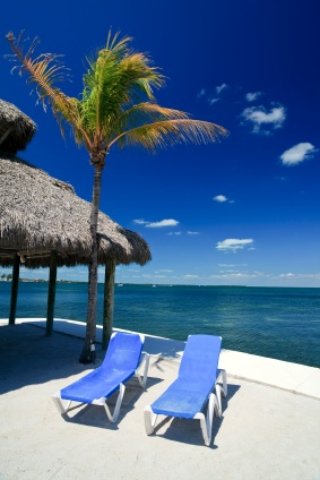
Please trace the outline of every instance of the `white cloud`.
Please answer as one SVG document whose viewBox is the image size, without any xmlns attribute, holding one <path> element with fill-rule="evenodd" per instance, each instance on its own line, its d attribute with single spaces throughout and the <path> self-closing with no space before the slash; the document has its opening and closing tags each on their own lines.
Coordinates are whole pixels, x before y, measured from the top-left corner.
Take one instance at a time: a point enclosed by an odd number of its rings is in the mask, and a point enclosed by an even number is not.
<svg viewBox="0 0 320 480">
<path fill-rule="evenodd" d="M 167 233 L 167 235 L 172 236 L 181 236 L 182 232 L 180 231 L 175 231 Z"/>
<path fill-rule="evenodd" d="M 295 273 L 290 272 L 286 273 L 283 273 L 278 276 L 282 279 L 305 279 L 316 280 L 320 280 L 320 273 L 311 274 L 307 273 Z"/>
<path fill-rule="evenodd" d="M 286 118 L 286 113 L 284 107 L 280 105 L 272 107 L 268 112 L 264 106 L 255 107 L 257 106 L 248 107 L 242 112 L 242 116 L 247 123 L 251 123 L 253 127 L 253 133 L 269 133 L 273 130 L 281 128 Z"/>
<path fill-rule="evenodd" d="M 148 222 L 146 225 L 147 228 L 157 228 L 170 227 L 175 226 L 179 224 L 179 221 L 178 221 L 174 219 L 162 219 L 164 220 L 153 222 Z"/>
<path fill-rule="evenodd" d="M 226 89 L 228 85 L 225 83 L 220 84 L 222 85 L 216 86 L 216 90 L 215 88 L 217 94 L 220 95 L 222 91 Z"/>
<path fill-rule="evenodd" d="M 253 273 L 239 272 L 226 272 L 228 273 L 215 274 L 210 276 L 210 278 L 214 279 L 229 280 L 240 280 L 245 279 L 243 280 L 257 278 L 257 275 Z"/>
<path fill-rule="evenodd" d="M 291 166 L 296 165 L 311 157 L 316 151 L 315 147 L 309 142 L 303 142 L 305 143 L 300 143 L 292 147 L 284 152 L 281 156 L 282 163 L 287 166 Z"/>
<path fill-rule="evenodd" d="M 262 92 L 258 91 L 256 92 L 248 92 L 245 96 L 247 101 L 249 102 L 253 102 L 259 98 L 262 94 Z"/>
<path fill-rule="evenodd" d="M 187 231 L 187 235 L 192 235 L 190 236 L 195 235 L 199 235 L 199 232 L 195 231 Z"/>
<path fill-rule="evenodd" d="M 165 219 L 158 221 L 154 222 L 146 221 L 142 219 L 136 219 L 132 221 L 135 222 L 133 223 L 140 225 L 145 225 L 145 227 L 150 228 L 157 228 L 170 227 L 177 226 L 180 222 L 174 219 Z"/>
<path fill-rule="evenodd" d="M 186 279 L 195 279 L 199 278 L 199 275 L 193 274 L 186 274 L 182 276 Z"/>
<path fill-rule="evenodd" d="M 144 225 L 148 223 L 148 222 L 142 219 L 135 219 L 134 218 L 133 223 L 140 225 Z"/>
<path fill-rule="evenodd" d="M 231 251 L 231 252 L 235 253 L 246 248 L 247 247 L 252 245 L 254 241 L 253 239 L 240 239 L 230 238 L 225 240 L 217 242 L 216 248 L 217 250 L 227 252 Z"/>
<path fill-rule="evenodd" d="M 228 198 L 224 195 L 222 194 L 220 194 L 218 195 L 214 197 L 213 196 L 213 200 L 219 203 L 223 203 L 228 201 Z"/>
</svg>

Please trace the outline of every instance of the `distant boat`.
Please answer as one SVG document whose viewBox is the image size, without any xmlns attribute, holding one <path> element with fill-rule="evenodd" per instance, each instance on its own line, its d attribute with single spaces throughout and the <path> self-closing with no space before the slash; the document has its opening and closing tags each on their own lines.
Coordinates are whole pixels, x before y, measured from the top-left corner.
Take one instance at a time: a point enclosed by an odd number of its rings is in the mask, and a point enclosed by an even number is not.
<svg viewBox="0 0 320 480">
<path fill-rule="evenodd" d="M 121 283 L 120 283 L 116 285 L 119 287 L 123 287 L 125 285 Z"/>
<path fill-rule="evenodd" d="M 153 284 L 152 287 L 154 288 L 158 285 L 155 284 Z"/>
</svg>

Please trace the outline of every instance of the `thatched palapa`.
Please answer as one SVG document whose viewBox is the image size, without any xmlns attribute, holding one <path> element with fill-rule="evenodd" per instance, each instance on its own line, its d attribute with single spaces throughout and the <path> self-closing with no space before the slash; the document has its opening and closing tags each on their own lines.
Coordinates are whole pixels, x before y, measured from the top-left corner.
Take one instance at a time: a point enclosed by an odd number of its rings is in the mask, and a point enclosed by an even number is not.
<svg viewBox="0 0 320 480">
<path fill-rule="evenodd" d="M 36 124 L 13 105 L 0 99 L 0 266 L 13 266 L 9 323 L 13 325 L 15 321 L 18 291 L 20 262 L 31 268 L 50 267 L 49 278 L 46 333 L 51 335 L 54 316 L 55 289 L 58 266 L 66 265 L 89 264 L 91 260 L 91 247 L 90 220 L 91 204 L 78 197 L 71 185 L 51 177 L 43 171 L 14 156 L 17 151 L 25 148 L 36 130 Z M 137 234 L 120 226 L 103 213 L 99 211 L 98 232 L 99 240 L 98 263 L 105 265 L 104 308 L 103 321 L 103 344 L 106 345 L 112 330 L 114 273 L 116 265 L 134 262 L 143 265 L 151 258 L 150 250 L 146 242 Z"/>
<path fill-rule="evenodd" d="M 14 155 L 17 151 L 25 149 L 26 146 L 33 136 L 36 130 L 36 125 L 32 120 L 11 103 L 4 101 L 0 99 L 0 152 L 9 155 Z"/>
<path fill-rule="evenodd" d="M 50 252 L 55 251 L 57 255 L 57 265 L 65 265 L 88 264 L 90 257 L 91 236 L 89 228 L 90 204 L 77 196 L 72 186 L 49 176 L 47 173 L 16 158 L 1 158 L 0 166 L 0 265 L 12 265 L 14 256 L 17 251 L 27 267 L 42 267 L 50 265 Z M 151 255 L 147 244 L 139 235 L 122 227 L 100 211 L 99 216 L 99 244 L 98 263 L 105 264 L 112 259 L 117 264 L 138 263 L 142 265 L 150 259 Z"/>
</svg>

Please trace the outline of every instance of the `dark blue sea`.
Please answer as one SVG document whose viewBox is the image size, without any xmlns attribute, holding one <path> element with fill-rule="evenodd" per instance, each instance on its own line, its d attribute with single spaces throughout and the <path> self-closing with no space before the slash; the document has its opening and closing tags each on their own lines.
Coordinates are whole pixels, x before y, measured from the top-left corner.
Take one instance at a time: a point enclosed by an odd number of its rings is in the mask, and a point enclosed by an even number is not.
<svg viewBox="0 0 320 480">
<path fill-rule="evenodd" d="M 312 366 L 320 367 L 320 288 L 280 288 L 244 287 L 180 286 L 124 285 L 115 287 L 115 299 L 114 326 L 118 327 L 181 340 L 185 340 L 189 334 L 203 333 L 223 336 L 224 348 L 265 356 Z M 85 321 L 86 316 L 87 287 L 85 283 L 61 283 L 57 285 L 55 317 Z M 46 313 L 47 283 L 20 283 L 17 317 L 44 317 Z M 0 282 L 0 318 L 7 318 L 9 310 L 10 283 Z M 103 286 L 99 285 L 98 323 L 102 322 Z"/>
</svg>

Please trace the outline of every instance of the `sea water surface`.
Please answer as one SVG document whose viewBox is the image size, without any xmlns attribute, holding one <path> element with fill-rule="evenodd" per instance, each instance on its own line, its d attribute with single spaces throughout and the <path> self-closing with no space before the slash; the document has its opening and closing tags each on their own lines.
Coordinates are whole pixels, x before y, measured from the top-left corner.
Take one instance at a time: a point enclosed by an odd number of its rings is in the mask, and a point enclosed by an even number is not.
<svg viewBox="0 0 320 480">
<path fill-rule="evenodd" d="M 219 335 L 223 337 L 223 348 L 234 350 L 320 367 L 320 288 L 284 288 L 189 286 L 115 285 L 114 327 L 122 328 L 186 341 L 187 335 L 196 333 Z M 87 283 L 57 283 L 55 317 L 85 321 L 87 298 Z M 17 317 L 42 317 L 46 315 L 48 283 L 35 283 L 21 282 L 19 286 Z M 0 281 L 0 318 L 8 318 L 10 298 L 10 283 Z M 99 285 L 97 321 L 101 324 L 103 305 L 103 285 Z"/>
</svg>

